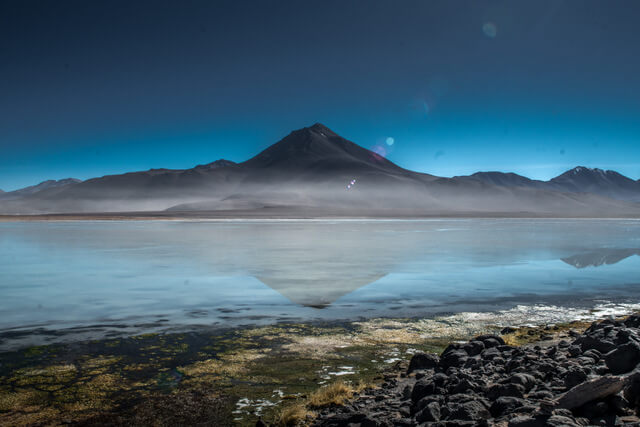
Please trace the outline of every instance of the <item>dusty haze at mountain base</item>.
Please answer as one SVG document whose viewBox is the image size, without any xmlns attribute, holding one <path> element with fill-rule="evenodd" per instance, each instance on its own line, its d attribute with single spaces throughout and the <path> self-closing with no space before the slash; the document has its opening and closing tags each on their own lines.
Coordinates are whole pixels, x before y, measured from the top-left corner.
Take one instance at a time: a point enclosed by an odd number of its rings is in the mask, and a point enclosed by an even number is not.
<svg viewBox="0 0 640 427">
<path fill-rule="evenodd" d="M 74 179 L 47 181 L 38 185 L 0 195 L 0 214 L 34 214 L 140 212 L 154 212 L 167 211 L 170 215 L 187 216 L 209 212 L 215 217 L 228 212 L 230 216 L 250 216 L 257 213 L 264 216 L 285 216 L 289 213 L 305 216 L 379 216 L 488 215 L 594 217 L 640 217 L 640 183 L 623 176 L 614 171 L 577 167 L 549 181 L 536 181 L 511 173 L 481 172 L 468 176 L 444 178 L 405 169 L 377 154 L 341 137 L 322 124 L 294 131 L 280 141 L 243 163 L 221 160 L 184 170 L 155 169 L 91 179 L 83 182 Z"/>
</svg>

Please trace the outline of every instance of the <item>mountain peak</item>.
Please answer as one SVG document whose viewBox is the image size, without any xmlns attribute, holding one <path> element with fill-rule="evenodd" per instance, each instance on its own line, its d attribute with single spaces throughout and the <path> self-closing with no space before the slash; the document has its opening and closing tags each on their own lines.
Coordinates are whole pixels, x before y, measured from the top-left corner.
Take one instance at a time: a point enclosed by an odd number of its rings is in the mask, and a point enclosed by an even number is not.
<svg viewBox="0 0 640 427">
<path fill-rule="evenodd" d="M 567 172 L 570 172 L 575 175 L 578 174 L 606 174 L 612 171 L 606 170 L 608 171 L 598 168 L 593 168 L 581 166 L 578 166 Z"/>
<path fill-rule="evenodd" d="M 636 200 L 639 198 L 636 194 L 639 189 L 637 182 L 613 170 L 607 170 L 578 166 L 550 180 L 551 184 L 565 191 L 576 192 L 590 192 L 609 197 L 627 200 Z"/>
<path fill-rule="evenodd" d="M 627 178 L 622 175 L 612 170 L 606 170 L 598 168 L 594 168 L 582 166 L 577 166 L 552 179 L 551 181 L 555 181 L 563 179 L 581 178 L 598 179 L 606 179 Z"/>
<path fill-rule="evenodd" d="M 30 186 L 9 192 L 4 194 L 11 196 L 22 196 L 36 193 L 40 191 L 46 190 L 52 188 L 57 188 L 75 184 L 82 182 L 81 180 L 73 178 L 65 178 L 67 179 L 54 180 L 54 179 L 43 181 L 38 184 Z"/>
<path fill-rule="evenodd" d="M 237 165 L 237 163 L 229 160 L 224 159 L 220 159 L 213 162 L 206 164 L 202 165 L 198 165 L 193 169 L 204 170 L 211 170 L 226 167 Z"/>
<path fill-rule="evenodd" d="M 251 167 L 268 168 L 279 167 L 286 171 L 299 170 L 325 170 L 332 175 L 338 170 L 348 170 L 352 173 L 363 168 L 386 168 L 395 172 L 404 172 L 404 170 L 383 157 L 342 137 L 323 124 L 316 123 L 311 126 L 295 130 L 278 142 L 267 148 L 257 155 L 243 163 L 242 167 Z"/>
<path fill-rule="evenodd" d="M 306 128 L 301 129 L 304 130 L 309 130 L 309 131 L 321 134 L 323 136 L 338 136 L 338 135 L 326 126 L 321 123 L 316 123 L 311 126 Z"/>
</svg>

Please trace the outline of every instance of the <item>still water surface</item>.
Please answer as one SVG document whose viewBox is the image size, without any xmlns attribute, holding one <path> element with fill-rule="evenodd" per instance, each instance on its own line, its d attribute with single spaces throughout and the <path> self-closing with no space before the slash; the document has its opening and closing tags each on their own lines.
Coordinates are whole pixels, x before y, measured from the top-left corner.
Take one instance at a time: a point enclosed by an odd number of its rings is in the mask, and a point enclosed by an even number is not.
<svg viewBox="0 0 640 427">
<path fill-rule="evenodd" d="M 105 221 L 0 223 L 0 349 L 25 345 L 149 332 L 208 327 L 221 327 L 290 321 L 427 316 L 448 313 L 511 310 L 518 307 L 557 307 L 556 313 L 571 308 L 589 308 L 607 303 L 636 304 L 640 302 L 640 220 L 595 220 L 449 219 L 405 221 L 384 220 L 296 221 Z"/>
</svg>

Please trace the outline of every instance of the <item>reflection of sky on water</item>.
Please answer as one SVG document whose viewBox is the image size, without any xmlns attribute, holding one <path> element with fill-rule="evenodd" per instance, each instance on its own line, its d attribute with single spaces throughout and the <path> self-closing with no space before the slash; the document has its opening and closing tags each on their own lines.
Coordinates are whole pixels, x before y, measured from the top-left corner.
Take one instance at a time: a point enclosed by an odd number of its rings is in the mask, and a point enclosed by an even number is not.
<svg viewBox="0 0 640 427">
<path fill-rule="evenodd" d="M 640 263 L 640 221 L 620 220 L 433 220 L 425 221 L 292 221 L 0 223 L 0 330 L 40 327 L 52 329 L 101 325 L 102 330 L 126 333 L 201 325 L 227 326 L 286 320 L 339 319 L 382 316 L 418 316 L 446 312 L 504 309 L 520 304 L 546 303 L 588 306 L 599 300 L 638 300 Z"/>
</svg>

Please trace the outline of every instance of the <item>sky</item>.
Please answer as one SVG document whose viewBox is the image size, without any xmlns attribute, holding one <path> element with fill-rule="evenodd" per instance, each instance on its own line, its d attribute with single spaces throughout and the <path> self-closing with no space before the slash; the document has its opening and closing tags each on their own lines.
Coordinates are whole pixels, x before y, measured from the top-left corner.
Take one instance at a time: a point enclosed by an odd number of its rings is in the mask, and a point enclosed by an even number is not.
<svg viewBox="0 0 640 427">
<path fill-rule="evenodd" d="M 342 0 L 170 1 L 0 0 L 0 188 L 9 191 L 48 179 L 83 178 L 154 168 L 187 168 L 222 158 L 242 162 L 296 129 L 321 122 L 339 134 L 367 148 L 383 149 L 387 158 L 406 168 L 447 177 L 488 170 L 509 171 L 545 180 L 577 165 L 614 169 L 634 179 L 640 178 L 640 33 L 637 29 L 639 1 L 487 0 L 426 0 L 414 1 Z"/>
</svg>

